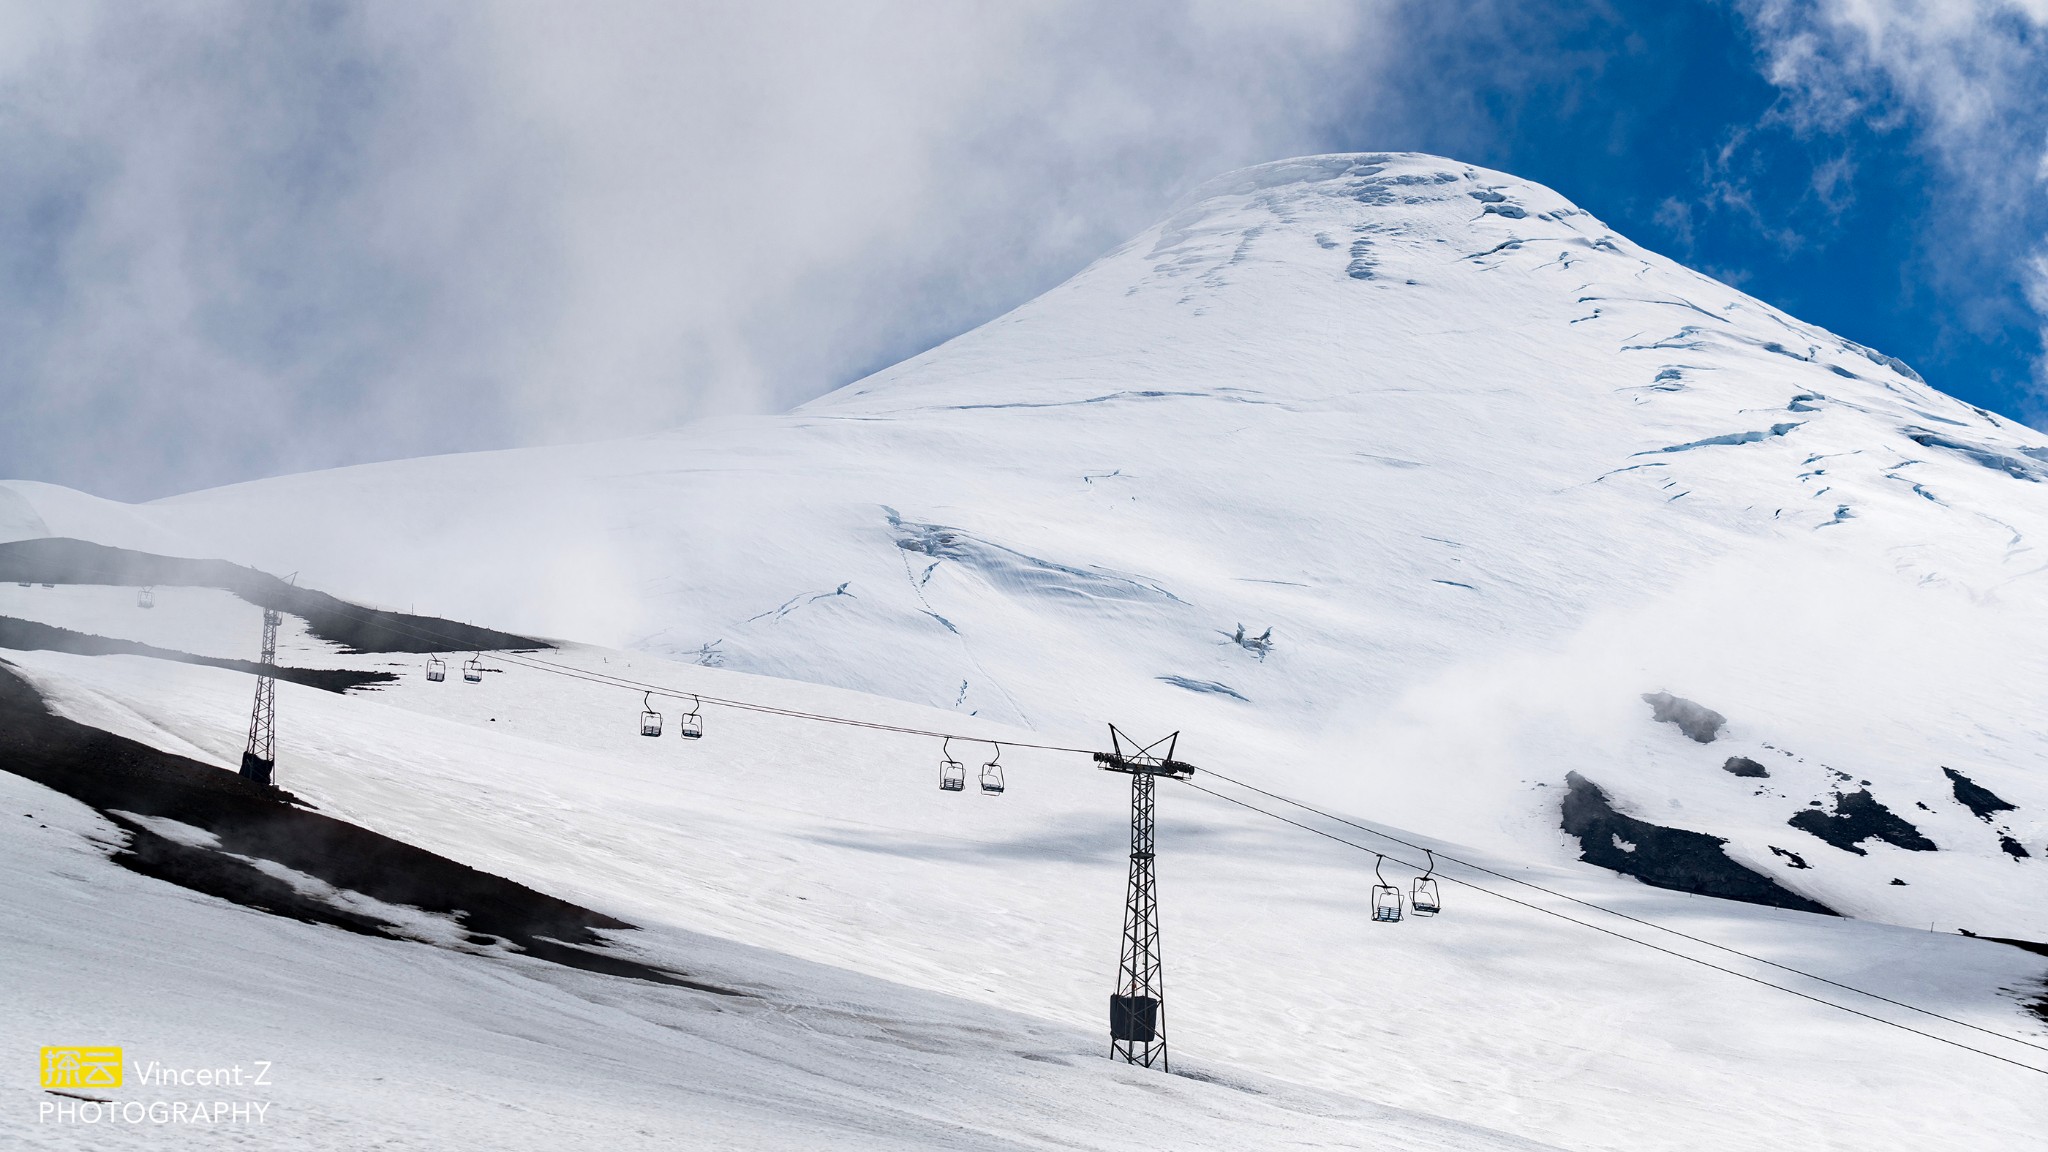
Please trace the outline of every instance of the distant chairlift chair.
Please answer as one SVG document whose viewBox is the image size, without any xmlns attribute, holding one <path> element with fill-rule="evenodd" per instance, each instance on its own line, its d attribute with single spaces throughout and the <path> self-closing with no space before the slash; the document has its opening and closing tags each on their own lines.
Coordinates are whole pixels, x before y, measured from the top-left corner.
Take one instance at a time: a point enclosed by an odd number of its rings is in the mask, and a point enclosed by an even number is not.
<svg viewBox="0 0 2048 1152">
<path fill-rule="evenodd" d="M 690 711 L 681 716 L 679 720 L 679 735 L 687 739 L 701 739 L 704 732 L 703 721 L 699 711 L 701 700 L 693 695 L 693 705 Z"/>
<path fill-rule="evenodd" d="M 426 667 L 426 679 L 431 682 L 443 682 L 446 678 L 446 661 L 436 656 L 430 655 Z"/>
<path fill-rule="evenodd" d="M 992 795 L 1001 795 L 1005 789 L 1003 773 L 999 763 L 1000 755 L 1000 743 L 995 743 L 995 756 L 981 768 L 979 783 L 982 793 Z"/>
<path fill-rule="evenodd" d="M 1409 906 L 1415 914 L 1433 916 L 1441 912 L 1441 899 L 1438 881 L 1433 876 L 1433 851 L 1427 850 L 1429 858 L 1428 867 L 1424 875 L 1413 882 Z"/>
<path fill-rule="evenodd" d="M 475 657 L 463 664 L 463 678 L 466 682 L 475 683 L 480 683 L 483 678 L 484 666 L 482 665 L 479 652 Z"/>
<path fill-rule="evenodd" d="M 941 790 L 955 792 L 964 791 L 965 779 L 964 764 L 950 757 L 949 740 L 942 745 Z"/>
<path fill-rule="evenodd" d="M 663 729 L 663 715 L 651 708 L 651 692 L 644 694 L 639 730 L 642 737 L 659 737 Z"/>
<path fill-rule="evenodd" d="M 139 608 L 152 609 L 155 605 L 153 588 L 145 587 L 138 590 L 137 597 L 137 604 Z"/>
<path fill-rule="evenodd" d="M 1378 882 L 1372 889 L 1372 918 L 1375 922 L 1392 923 L 1401 921 L 1403 914 L 1403 899 L 1399 888 L 1386 883 L 1380 872 L 1380 864 L 1384 857 L 1376 857 L 1375 872 Z"/>
</svg>

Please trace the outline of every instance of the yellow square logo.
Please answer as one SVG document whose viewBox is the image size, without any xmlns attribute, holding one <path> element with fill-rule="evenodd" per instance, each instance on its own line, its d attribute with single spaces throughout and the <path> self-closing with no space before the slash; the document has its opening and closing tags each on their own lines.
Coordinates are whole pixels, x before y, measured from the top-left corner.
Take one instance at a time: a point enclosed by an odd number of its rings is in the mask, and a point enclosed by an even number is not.
<svg viewBox="0 0 2048 1152">
<path fill-rule="evenodd" d="M 40 1084 L 45 1089 L 101 1089 L 121 1087 L 123 1082 L 123 1049 L 117 1046 L 91 1047 L 43 1047 L 40 1051 Z"/>
</svg>

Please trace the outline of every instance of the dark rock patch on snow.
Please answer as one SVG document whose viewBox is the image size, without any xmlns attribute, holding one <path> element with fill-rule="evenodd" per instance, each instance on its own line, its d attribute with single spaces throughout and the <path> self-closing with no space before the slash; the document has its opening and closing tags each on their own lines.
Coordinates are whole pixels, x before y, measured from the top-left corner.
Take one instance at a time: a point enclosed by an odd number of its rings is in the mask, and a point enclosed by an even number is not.
<svg viewBox="0 0 2048 1152">
<path fill-rule="evenodd" d="M 1723 766 L 1724 771 L 1739 777 L 1752 778 L 1768 777 L 1770 773 L 1763 765 L 1747 757 L 1735 756 L 1727 759 Z"/>
<path fill-rule="evenodd" d="M 2011 946 L 2037 955 L 2048 956 L 2048 944 L 2023 939 L 1980 936 L 1967 929 L 1958 929 L 1959 934 L 1968 937 Z M 2048 978 L 2036 983 L 2043 993 L 2032 999 L 2024 999 L 2020 1002 L 2025 1011 L 2048 1024 Z"/>
<path fill-rule="evenodd" d="M 97 810 L 126 833 L 126 842 L 111 853 L 113 861 L 131 870 L 254 909 L 370 935 L 405 936 L 403 929 L 344 901 L 350 893 L 445 920 L 470 937 L 489 936 L 537 958 L 586 970 L 724 994 L 739 994 L 603 950 L 608 941 L 598 931 L 632 929 L 634 925 L 303 807 L 289 793 L 258 786 L 235 772 L 181 757 L 53 714 L 13 668 L 0 661 L 0 768 L 65 794 Z M 329 901 L 257 867 L 257 859 L 339 890 L 344 902 Z M 171 838 L 148 821 L 173 821 L 205 834 L 206 844 Z"/>
<path fill-rule="evenodd" d="M 1782 887 L 1777 882 L 1730 859 L 1724 849 L 1725 839 L 1702 833 L 1658 826 L 1616 812 L 1605 792 L 1577 772 L 1567 773 L 1568 792 L 1561 804 L 1562 827 L 1581 842 L 1581 860 L 1634 877 L 1650 886 L 1781 908 L 1835 916 L 1834 910 Z"/>
<path fill-rule="evenodd" d="M 0 648 L 22 651 L 57 651 L 91 656 L 110 655 L 134 655 L 227 669 L 284 680 L 336 693 L 397 681 L 398 677 L 387 672 L 266 666 L 249 661 L 209 657 L 123 640 L 107 638 L 31 621 L 0 616 Z"/>
<path fill-rule="evenodd" d="M 1810 869 L 1810 865 L 1797 853 L 1774 846 L 1769 846 L 1771 851 L 1774 855 L 1787 859 L 1789 867 L 1796 869 Z"/>
<path fill-rule="evenodd" d="M 1951 781 L 1954 798 L 1981 819 L 1989 823 L 1993 814 L 2003 811 L 2015 811 L 2016 806 L 2004 800 L 1976 783 L 1958 771 L 1944 766 L 1942 770 Z"/>
<path fill-rule="evenodd" d="M 355 653 L 409 653 L 535 649 L 552 647 L 541 641 L 447 620 L 368 608 L 307 588 L 302 588 L 262 572 L 223 561 L 174 558 L 65 538 L 43 538 L 0 543 L 0 581 L 171 587 L 180 586 L 211 587 L 227 591 L 250 603 L 300 617 L 315 636 Z"/>
<path fill-rule="evenodd" d="M 1655 721 L 1675 724 L 1689 737 L 1699 743 L 1712 743 L 1727 719 L 1717 712 L 1691 701 L 1663 692 L 1644 693 L 1641 698 L 1652 706 Z"/>
<path fill-rule="evenodd" d="M 1790 826 L 1805 831 L 1838 848 L 1860 855 L 1867 854 L 1860 844 L 1873 839 L 1912 851 L 1937 851 L 1937 846 L 1920 833 L 1916 827 L 1894 813 L 1866 789 L 1855 793 L 1836 796 L 1833 814 L 1810 808 L 1797 813 L 1787 822 Z"/>
<path fill-rule="evenodd" d="M 2000 839 L 2001 849 L 2016 859 L 2030 858 L 2030 854 L 2020 842 L 2009 835 L 2001 834 Z"/>
</svg>

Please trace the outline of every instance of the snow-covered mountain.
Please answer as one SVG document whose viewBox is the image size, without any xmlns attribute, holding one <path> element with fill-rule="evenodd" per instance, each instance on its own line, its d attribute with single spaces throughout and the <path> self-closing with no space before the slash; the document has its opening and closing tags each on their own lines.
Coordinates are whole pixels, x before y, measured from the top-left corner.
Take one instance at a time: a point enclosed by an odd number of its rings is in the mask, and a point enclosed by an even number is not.
<svg viewBox="0 0 2048 1152">
<path fill-rule="evenodd" d="M 1936 932 L 2048 941 L 2041 869 L 2048 868 L 2048 735 L 2029 704 L 2048 690 L 2048 614 L 2036 589 L 2048 568 L 2048 437 L 1943 396 L 1894 359 L 1831 335 L 1634 245 L 1545 187 L 1432 156 L 1347 154 L 1233 172 L 1062 286 L 981 328 L 785 415 L 709 421 L 628 441 L 401 461 L 256 482 L 131 507 L 32 482 L 0 484 L 0 538 L 70 537 L 165 555 L 232 559 L 359 601 L 573 641 L 580 661 L 641 661 L 665 682 L 743 698 L 808 699 L 1086 746 L 1112 721 L 1141 734 L 1181 729 L 1185 759 L 1751 946 L 2039 1039 L 2016 997 L 2042 965 L 2022 952 Z M 1107 977 L 1088 949 L 1115 943 L 1115 781 L 1030 771 L 993 825 L 964 820 L 925 780 L 939 750 L 902 737 L 879 746 L 747 720 L 719 780 L 672 784 L 623 726 L 640 705 L 613 690 L 510 675 L 482 705 L 409 679 L 373 701 L 289 692 L 320 737 L 280 755 L 316 803 L 456 858 L 639 918 L 1086 1027 Z M 1877 1146 L 1910 1122 L 1922 1143 L 2041 1129 L 2038 1078 L 1905 1035 L 1502 913 L 1415 944 L 1359 927 L 1360 863 L 1225 810 L 1190 815 L 1175 796 L 1164 835 L 1206 845 L 1178 876 L 1169 970 L 1207 1011 L 1210 1060 L 1574 1147 Z M 19 661 L 60 711 L 171 750 L 233 762 L 246 677 L 184 665 L 40 654 Z M 0 587 L 0 614 L 106 632 L 122 614 L 79 589 Z M 1905 1121 L 1904 1088 L 1857 1051 L 1915 1068 L 1950 1094 Z M 1860 921 L 1647 890 L 1606 870 Z M 250 606 L 194 599 L 193 614 L 247 636 Z M 1217 954 L 1247 916 L 1289 942 Z M 1599 1023 L 1525 1000 L 1593 994 Z M 1797 1026 L 1792 1037 L 1752 1020 L 1720 1034 L 1732 1006 Z M 1106 884 L 1085 926 L 1059 914 Z M 682 823 L 704 846 L 676 849 L 658 831 Z M 1760 1114 L 1718 1116 L 1728 1098 L 1762 1102 Z"/>
</svg>

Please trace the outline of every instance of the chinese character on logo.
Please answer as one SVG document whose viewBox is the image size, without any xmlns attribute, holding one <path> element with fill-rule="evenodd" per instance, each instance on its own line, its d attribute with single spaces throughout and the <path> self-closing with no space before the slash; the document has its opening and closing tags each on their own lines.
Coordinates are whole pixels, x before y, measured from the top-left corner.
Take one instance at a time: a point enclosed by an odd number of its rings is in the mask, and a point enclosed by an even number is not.
<svg viewBox="0 0 2048 1152">
<path fill-rule="evenodd" d="M 61 1089 L 120 1088 L 123 1082 L 122 1049 L 117 1046 L 93 1047 L 43 1047 L 40 1056 L 40 1082 L 44 1089 Z"/>
</svg>

